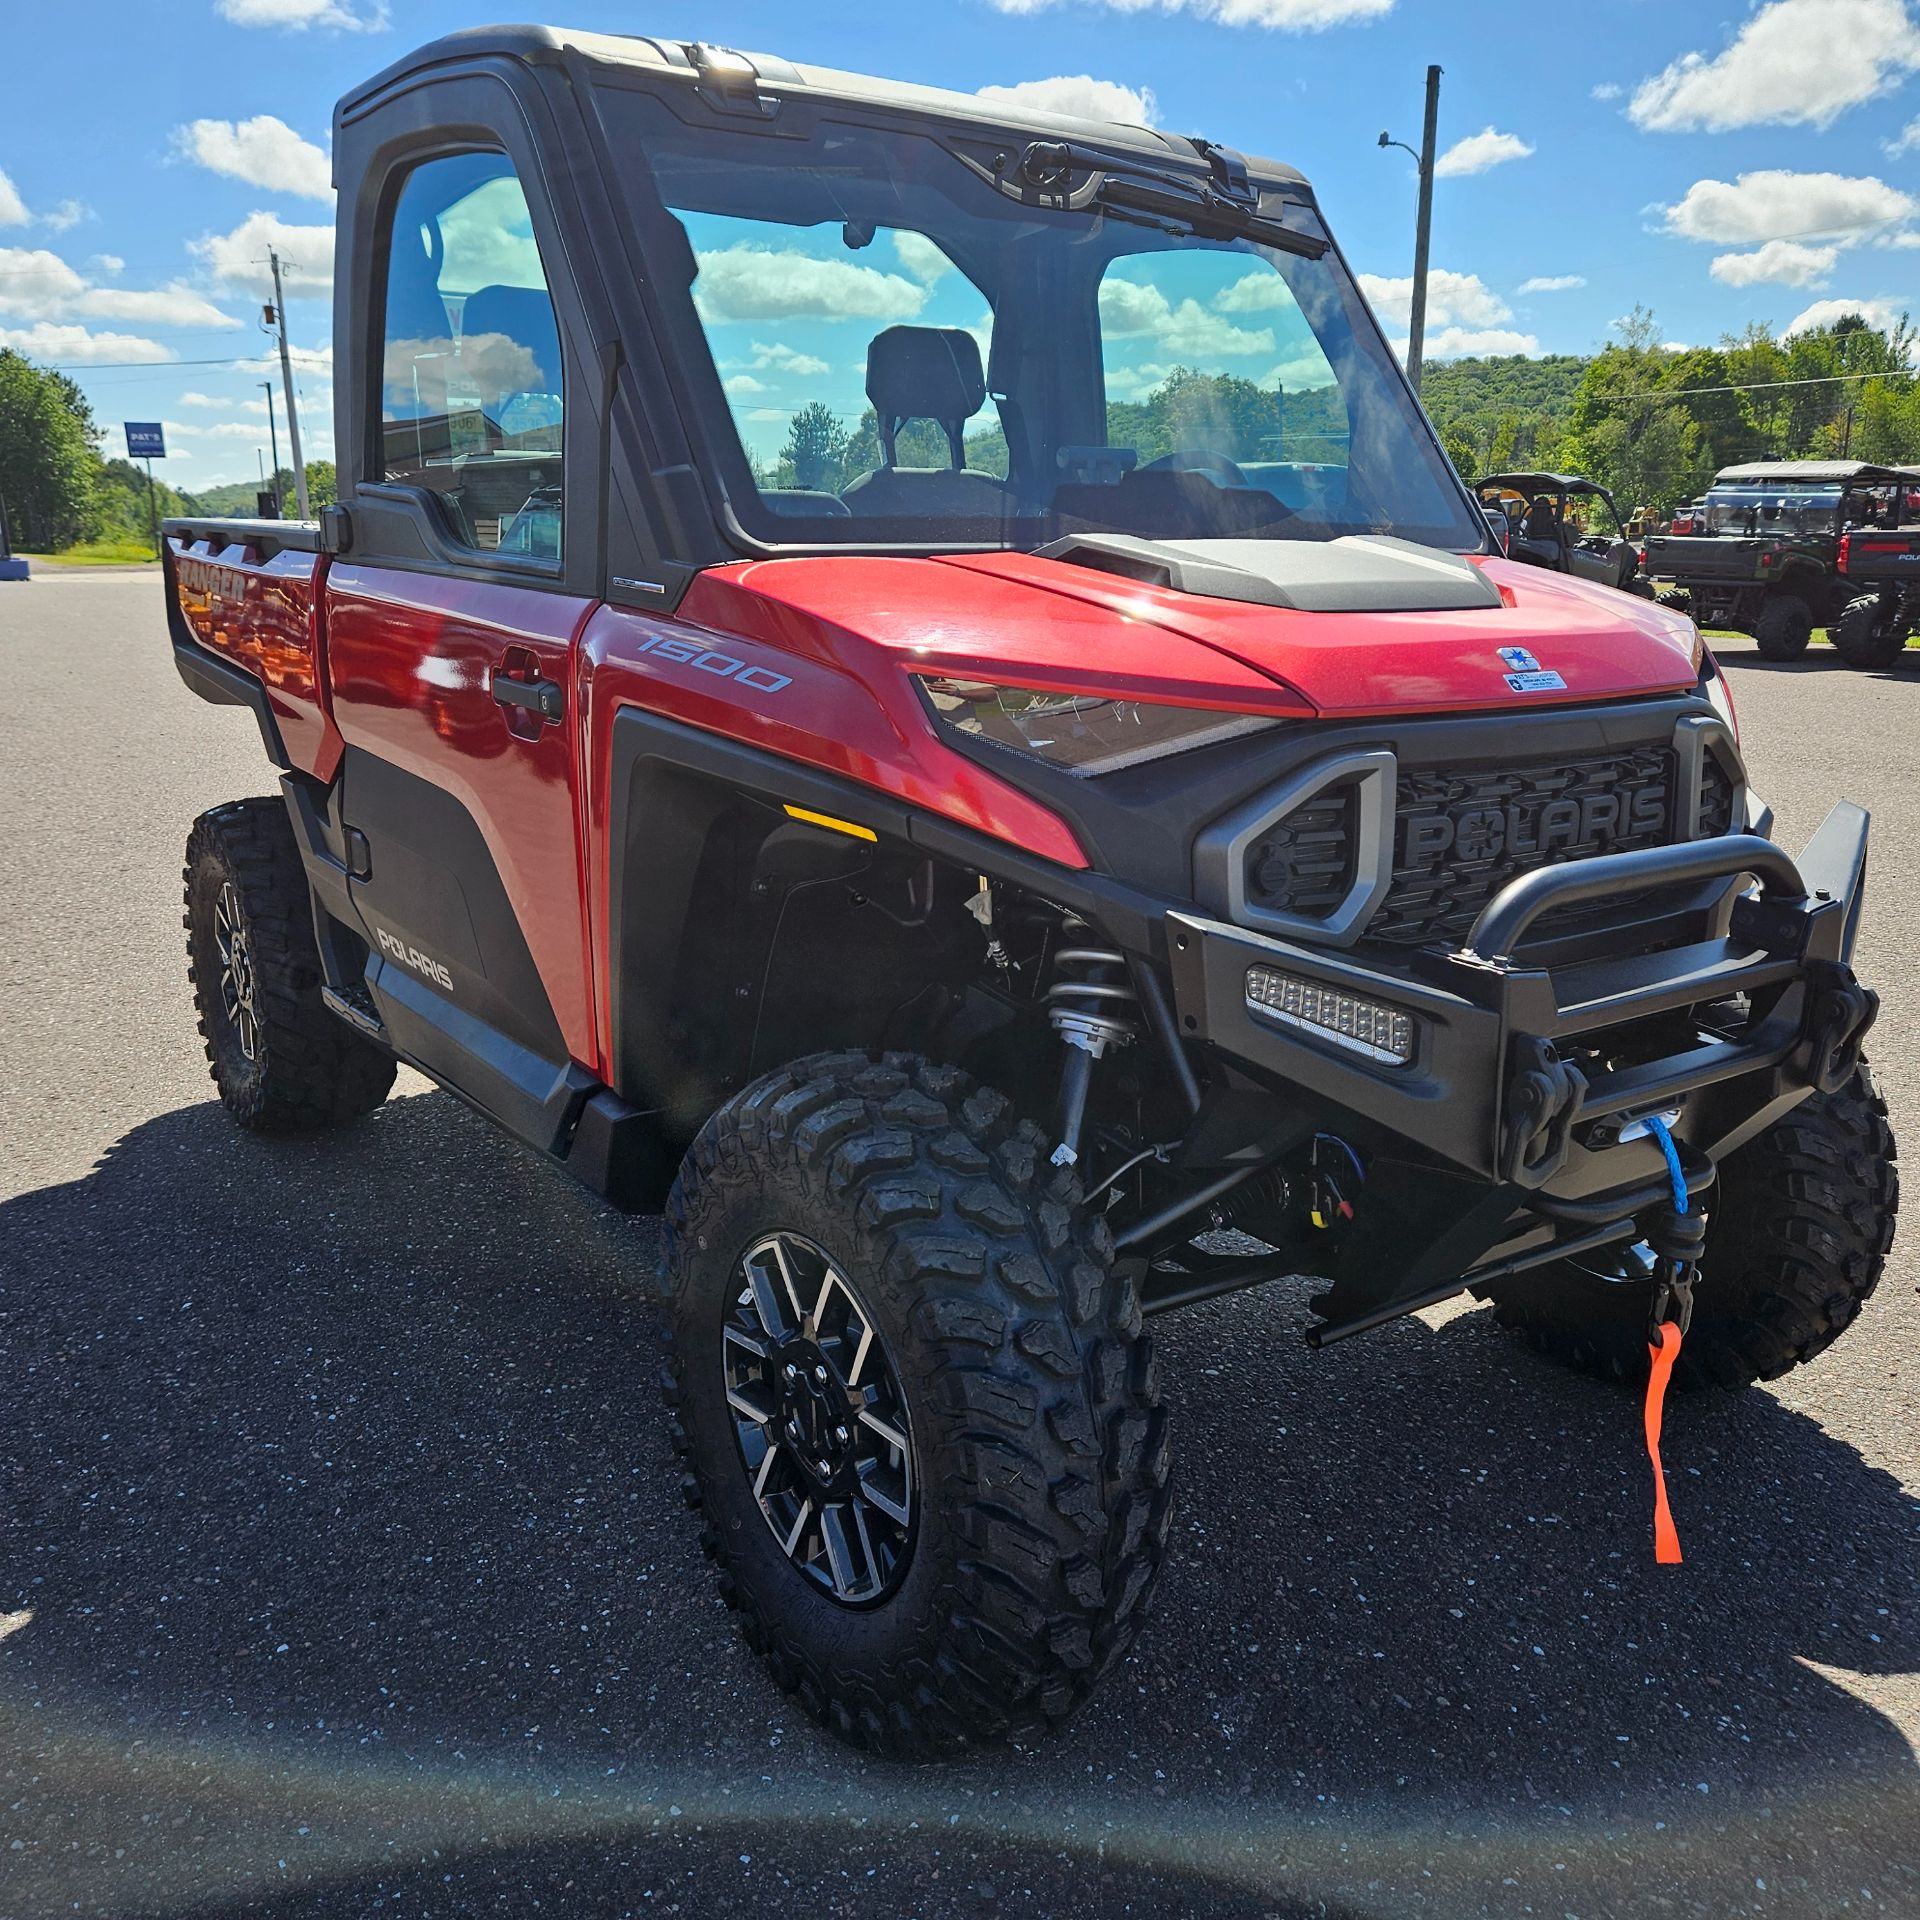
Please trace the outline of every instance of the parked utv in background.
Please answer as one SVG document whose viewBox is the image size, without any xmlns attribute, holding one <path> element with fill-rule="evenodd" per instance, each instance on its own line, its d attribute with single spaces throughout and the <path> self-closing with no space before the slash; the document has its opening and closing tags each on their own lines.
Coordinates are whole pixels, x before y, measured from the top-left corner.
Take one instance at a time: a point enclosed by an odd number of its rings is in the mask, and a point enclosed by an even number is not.
<svg viewBox="0 0 1920 1920">
<path fill-rule="evenodd" d="M 1852 528 L 1840 538 L 1838 571 L 1855 592 L 1830 630 L 1831 644 L 1850 667 L 1881 670 L 1898 662 L 1920 623 L 1920 513 L 1914 512 L 1912 497 L 1903 487 L 1887 495 L 1887 520 L 1905 519 L 1909 524 Z"/>
<path fill-rule="evenodd" d="M 1858 462 L 1763 461 L 1723 469 L 1716 477 L 1690 535 L 1651 536 L 1646 544 L 1646 571 L 1685 592 L 1687 609 L 1702 628 L 1751 633 L 1763 659 L 1786 662 L 1803 654 L 1815 627 L 1833 627 L 1857 591 L 1839 560 L 1841 538 L 1851 525 L 1871 525 L 1881 516 L 1883 500 L 1902 498 L 1913 477 L 1907 471 Z"/>
<path fill-rule="evenodd" d="M 1056 1724 L 1126 1655 L 1168 1545 L 1169 1438 L 1147 1317 L 1295 1275 L 1316 1283 L 1314 1345 L 1362 1333 L 1467 1288 L 1548 1353 L 1617 1375 L 1646 1370 L 1648 1326 L 1691 1320 L 1679 1375 L 1732 1387 L 1784 1372 L 1838 1338 L 1876 1286 L 1893 1225 L 1893 1144 L 1859 1048 L 1877 1003 L 1852 973 L 1868 820 L 1840 803 L 1797 861 L 1764 836 L 1726 690 L 1690 621 L 1499 557 L 1296 172 L 1192 138 L 1051 116 L 700 45 L 519 27 L 443 38 L 348 96 L 335 115 L 338 504 L 316 525 L 183 518 L 165 528 L 168 625 L 186 684 L 253 713 L 281 791 L 203 814 L 186 845 L 188 957 L 214 1081 L 240 1125 L 291 1134 L 353 1122 L 410 1062 L 621 1207 L 666 1210 L 670 1417 L 722 1590 L 779 1683 L 846 1739 L 915 1754 Z M 1155 316 L 1215 312 L 1221 364 L 1163 369 Z M 1300 386 L 1251 388 L 1238 335 L 1253 317 Z"/>
<path fill-rule="evenodd" d="M 1520 472 L 1489 475 L 1474 483 L 1474 491 L 1487 515 L 1502 514 L 1510 530 L 1505 550 L 1516 560 L 1636 594 L 1643 598 L 1654 598 L 1654 587 L 1640 575 L 1640 552 L 1625 528 L 1609 490 L 1586 478 L 1545 472 Z"/>
</svg>

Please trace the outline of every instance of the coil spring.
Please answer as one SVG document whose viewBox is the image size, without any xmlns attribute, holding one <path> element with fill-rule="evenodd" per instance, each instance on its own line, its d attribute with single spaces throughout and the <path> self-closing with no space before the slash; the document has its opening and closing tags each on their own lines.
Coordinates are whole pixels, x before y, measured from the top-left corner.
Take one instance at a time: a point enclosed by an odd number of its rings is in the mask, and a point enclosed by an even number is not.
<svg viewBox="0 0 1920 1920">
<path fill-rule="evenodd" d="M 1116 950 L 1067 946 L 1051 956 L 1054 970 L 1067 977 L 1058 978 L 1047 990 L 1048 1017 L 1055 1030 L 1068 1043 L 1099 1059 L 1109 1047 L 1127 1046 L 1137 1037 L 1138 1026 L 1125 1010 L 1138 1002 L 1138 995 L 1127 979 L 1125 956 Z"/>
</svg>

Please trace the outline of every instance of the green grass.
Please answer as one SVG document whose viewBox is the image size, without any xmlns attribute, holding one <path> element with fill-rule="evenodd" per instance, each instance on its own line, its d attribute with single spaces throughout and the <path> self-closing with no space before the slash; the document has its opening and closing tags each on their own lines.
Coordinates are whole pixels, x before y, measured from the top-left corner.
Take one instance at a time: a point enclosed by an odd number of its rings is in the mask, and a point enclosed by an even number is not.
<svg viewBox="0 0 1920 1920">
<path fill-rule="evenodd" d="M 145 540 L 136 542 L 99 541 L 79 544 L 55 554 L 24 553 L 19 556 L 33 563 L 46 563 L 58 566 L 98 566 L 136 563 L 155 564 L 151 547 Z"/>
</svg>

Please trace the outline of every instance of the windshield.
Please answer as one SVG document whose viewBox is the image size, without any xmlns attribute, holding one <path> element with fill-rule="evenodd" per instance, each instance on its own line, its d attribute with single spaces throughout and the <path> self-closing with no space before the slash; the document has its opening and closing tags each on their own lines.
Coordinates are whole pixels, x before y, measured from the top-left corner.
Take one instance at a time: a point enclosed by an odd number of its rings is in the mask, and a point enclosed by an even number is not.
<svg viewBox="0 0 1920 1920">
<path fill-rule="evenodd" d="M 1312 259 L 1242 239 L 1196 239 L 1156 219 L 1025 206 L 995 186 L 990 167 L 1007 142 L 952 140 L 819 120 L 802 139 L 689 127 L 652 95 L 623 92 L 608 101 L 618 149 L 630 158 L 643 241 L 653 258 L 680 255 L 692 277 L 686 297 L 665 289 L 694 406 L 707 405 L 734 510 L 748 535 L 773 544 L 1034 547 L 1068 534 L 1307 539 L 1380 532 L 1455 551 L 1483 550 L 1487 539 L 1336 253 Z M 1266 194 L 1262 211 L 1310 238 L 1321 232 L 1312 204 Z"/>
<path fill-rule="evenodd" d="M 1705 498 L 1706 531 L 1733 535 L 1834 533 L 1843 496 L 1841 485 L 1822 486 L 1713 488 Z"/>
</svg>

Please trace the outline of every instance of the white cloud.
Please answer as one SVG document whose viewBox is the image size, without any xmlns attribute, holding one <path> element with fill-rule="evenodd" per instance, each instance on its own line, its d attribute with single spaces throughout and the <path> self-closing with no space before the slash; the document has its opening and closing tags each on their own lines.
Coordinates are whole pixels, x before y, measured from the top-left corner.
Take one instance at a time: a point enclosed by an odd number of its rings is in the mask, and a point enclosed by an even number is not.
<svg viewBox="0 0 1920 1920">
<path fill-rule="evenodd" d="M 711 322 L 800 319 L 839 320 L 851 318 L 898 321 L 914 318 L 925 302 L 926 290 L 914 281 L 867 266 L 816 257 L 799 252 L 741 243 L 703 256 L 694 295 L 703 318 Z"/>
<path fill-rule="evenodd" d="M 1518 354 L 1535 355 L 1540 351 L 1538 337 L 1530 333 L 1498 328 L 1480 329 L 1447 326 L 1426 334 L 1423 343 L 1424 359 L 1505 356 Z M 1404 356 L 1408 343 L 1404 338 L 1394 341 L 1395 350 Z"/>
<path fill-rule="evenodd" d="M 1902 307 L 1894 301 L 1884 298 L 1838 299 L 1829 298 L 1814 302 L 1793 319 L 1782 331 L 1782 338 L 1789 338 L 1799 333 L 1829 325 L 1848 315 L 1859 314 L 1877 329 L 1890 330 L 1902 317 Z"/>
<path fill-rule="evenodd" d="M 1585 287 L 1587 282 L 1584 276 L 1576 274 L 1553 276 L 1535 276 L 1522 283 L 1518 289 L 1519 294 L 1539 294 L 1566 291 Z"/>
<path fill-rule="evenodd" d="M 1625 90 L 1619 83 L 1606 82 L 1597 84 L 1591 88 L 1591 96 L 1595 101 L 1608 102 L 1620 98 Z"/>
<path fill-rule="evenodd" d="M 1271 369 L 1259 382 L 1261 386 L 1291 392 L 1318 390 L 1337 385 L 1337 378 L 1323 354 L 1315 347 Z"/>
<path fill-rule="evenodd" d="M 1740 287 L 1769 283 L 1805 288 L 1822 283 L 1836 265 L 1839 249 L 1834 245 L 1812 246 L 1792 241 L 1772 240 L 1753 252 L 1716 255 L 1710 266 L 1711 276 L 1727 286 Z"/>
<path fill-rule="evenodd" d="M 166 327 L 234 328 L 243 324 L 211 303 L 205 296 L 177 279 L 164 288 L 147 290 L 100 287 L 89 289 L 80 302 L 80 309 L 89 315 Z"/>
<path fill-rule="evenodd" d="M 179 405 L 204 409 L 215 409 L 227 412 L 244 412 L 266 417 L 267 403 L 263 398 L 235 399 L 211 395 L 195 390 L 186 390 L 179 395 Z"/>
<path fill-rule="evenodd" d="M 25 204 L 10 177 L 4 170 L 0 170 L 0 225 L 23 225 L 29 222 L 30 216 Z"/>
<path fill-rule="evenodd" d="M 723 388 L 730 394 L 749 396 L 770 391 L 768 384 L 747 373 L 738 373 L 723 380 Z"/>
<path fill-rule="evenodd" d="M 232 328 L 241 324 L 192 288 L 177 280 L 165 288 L 146 290 L 96 286 L 60 256 L 46 249 L 0 248 L 0 313 L 47 321 L 95 318 L 167 327 Z"/>
<path fill-rule="evenodd" d="M 1873 243 L 1880 249 L 1905 250 L 1920 248 L 1920 229 L 1905 229 L 1879 236 Z"/>
<path fill-rule="evenodd" d="M 333 198 L 329 160 L 323 149 L 305 139 L 274 115 L 261 115 L 237 122 L 201 118 L 175 130 L 175 149 L 184 157 L 209 170 L 264 189 L 329 201 Z"/>
<path fill-rule="evenodd" d="M 1883 143 L 1883 150 L 1891 157 L 1899 157 L 1920 149 L 1920 116 L 1908 122 L 1894 138 Z"/>
<path fill-rule="evenodd" d="M 50 211 L 41 217 L 39 223 L 54 232 L 64 232 L 92 217 L 92 208 L 75 198 L 65 198 Z"/>
<path fill-rule="evenodd" d="M 1761 124 L 1810 124 L 1825 128 L 1842 113 L 1897 86 L 1906 73 L 1920 68 L 1920 31 L 1904 0 L 1771 0 L 1748 16 L 1730 44 L 1715 57 L 1689 52 L 1637 87 L 1627 110 L 1633 122 L 1651 131 L 1723 130 Z"/>
<path fill-rule="evenodd" d="M 360 10 L 340 0 L 215 0 L 216 11 L 231 23 L 245 27 L 267 27 L 298 31 L 320 28 L 335 30 L 374 32 L 385 30 L 390 21 L 387 0 L 372 0 Z"/>
<path fill-rule="evenodd" d="M 164 363 L 177 358 L 172 349 L 145 337 L 109 331 L 96 332 L 79 325 L 58 325 L 43 321 L 26 328 L 0 328 L 0 347 L 12 348 L 30 358 L 48 364 L 120 362 Z"/>
<path fill-rule="evenodd" d="M 89 264 L 100 273 L 110 277 L 122 271 L 126 263 L 123 257 L 110 253 L 99 253 L 90 257 Z"/>
<path fill-rule="evenodd" d="M 823 375 L 829 371 L 829 364 L 819 357 L 801 352 L 783 343 L 766 343 L 755 341 L 749 346 L 752 358 L 748 364 L 755 371 L 770 371 L 802 377 Z"/>
<path fill-rule="evenodd" d="M 1455 177 L 1479 174 L 1506 162 L 1531 156 L 1536 150 L 1517 135 L 1499 131 L 1490 125 L 1480 133 L 1463 138 L 1450 147 L 1435 160 L 1435 177 Z"/>
<path fill-rule="evenodd" d="M 1380 17 L 1392 11 L 1395 0 L 1095 0 L 1117 11 L 1129 13 L 1152 10 L 1174 13 L 1187 12 L 1228 26 L 1253 26 L 1296 31 L 1313 31 Z M 996 11 L 1016 15 L 1033 15 L 1064 4 L 1064 0 L 989 0 Z"/>
<path fill-rule="evenodd" d="M 1238 328 L 1190 297 L 1173 307 L 1159 288 L 1111 275 L 1100 285 L 1099 306 L 1103 332 L 1108 339 L 1150 338 L 1161 352 L 1176 359 L 1201 360 L 1274 351 L 1274 337 L 1271 328 Z"/>
<path fill-rule="evenodd" d="M 228 233 L 202 236 L 188 245 L 219 284 L 252 292 L 262 298 L 271 297 L 271 276 L 266 257 L 271 245 L 281 252 L 284 288 L 288 296 L 324 296 L 331 291 L 335 229 L 329 225 L 293 226 L 273 214 L 255 211 Z"/>
<path fill-rule="evenodd" d="M 1920 209 L 1920 201 L 1873 176 L 1764 170 L 1740 174 L 1733 183 L 1711 178 L 1696 181 L 1677 203 L 1664 209 L 1667 230 L 1686 239 L 1754 245 L 1775 238 L 1848 233 L 1905 219 Z"/>
<path fill-rule="evenodd" d="M 1155 96 L 1150 88 L 1136 88 L 1082 74 L 1024 81 L 1007 85 L 988 85 L 977 89 L 978 97 L 989 104 L 1124 124 L 1153 125 L 1157 117 Z"/>
<path fill-rule="evenodd" d="M 931 239 L 912 230 L 894 229 L 891 236 L 894 248 L 900 263 L 915 280 L 924 287 L 931 288 L 953 270 L 953 263 L 945 252 Z"/>
<path fill-rule="evenodd" d="M 1510 307 L 1477 276 L 1436 268 L 1429 273 L 1426 316 L 1428 328 L 1437 329 L 1456 322 L 1472 327 L 1491 327 L 1512 317 Z M 1359 275 L 1360 288 L 1385 326 L 1403 331 L 1410 324 L 1412 277 L 1392 278 L 1369 274 Z"/>
</svg>

